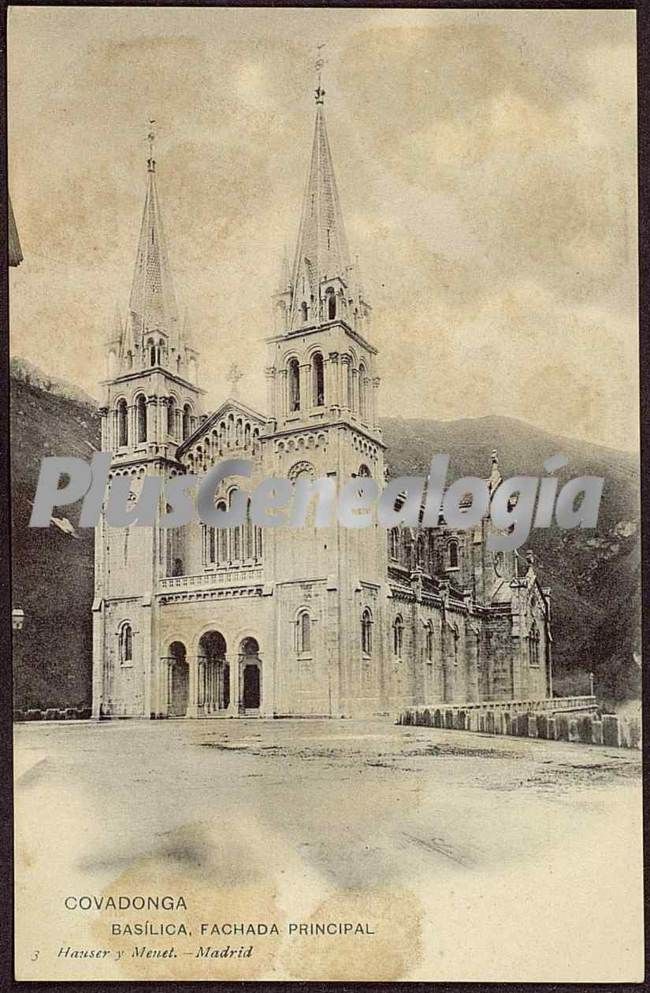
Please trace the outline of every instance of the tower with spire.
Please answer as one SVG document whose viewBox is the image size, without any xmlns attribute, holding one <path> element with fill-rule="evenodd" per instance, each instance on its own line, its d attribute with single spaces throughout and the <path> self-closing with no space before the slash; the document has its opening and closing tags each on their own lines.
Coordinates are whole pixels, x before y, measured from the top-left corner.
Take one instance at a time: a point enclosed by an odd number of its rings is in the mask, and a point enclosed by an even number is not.
<svg viewBox="0 0 650 993">
<path fill-rule="evenodd" d="M 197 356 L 189 337 L 187 319 L 181 325 L 168 258 L 157 187 L 152 131 L 149 135 L 146 193 L 127 313 L 123 315 L 117 307 L 106 336 L 107 374 L 104 405 L 100 409 L 102 421 L 102 450 L 112 452 L 111 478 L 127 475 L 136 499 L 146 476 L 169 478 L 184 469 L 175 456 L 178 449 L 193 432 L 201 419 L 203 392 L 197 384 Z M 156 528 L 132 527 L 118 531 L 108 528 L 102 519 L 96 531 L 95 565 L 94 654 L 104 661 L 94 669 L 96 711 L 113 708 L 114 638 L 115 617 L 123 611 L 125 601 L 129 606 L 129 639 L 136 628 L 145 643 L 151 645 L 156 625 L 155 591 L 161 578 L 178 570 L 183 557 L 182 536 Z M 137 712 L 155 711 L 156 680 L 150 651 L 143 653 L 146 668 L 134 678 L 132 708 Z M 131 674 L 125 666 L 124 681 Z M 124 645 L 116 651 L 124 655 Z"/>
<path fill-rule="evenodd" d="M 171 271 L 169 264 L 156 180 L 156 162 L 153 156 L 153 132 L 150 132 L 147 165 L 147 185 L 128 308 L 125 317 L 116 309 L 107 340 L 107 394 L 104 450 L 111 449 L 120 462 L 172 456 L 176 447 L 194 428 L 199 419 L 201 391 L 197 383 L 198 356 L 191 342 L 187 315 L 180 321 Z"/>
<path fill-rule="evenodd" d="M 358 270 L 351 260 L 326 123 L 325 94 L 320 75 L 322 63 L 319 58 L 313 142 L 292 267 L 283 261 L 278 289 L 273 299 L 275 334 L 267 340 L 268 417 L 265 444 L 273 474 L 294 480 L 300 477 L 335 479 L 340 488 L 352 477 L 370 477 L 384 485 L 384 447 L 377 419 L 376 398 L 379 381 L 376 368 L 377 351 L 370 339 L 370 307 L 360 289 Z M 300 672 L 290 667 L 280 682 L 276 703 L 287 713 L 295 708 L 337 714 L 381 711 L 384 686 L 382 667 L 360 654 L 352 655 L 345 649 L 357 633 L 359 615 L 367 609 L 379 653 L 384 637 L 384 598 L 387 576 L 386 534 L 376 527 L 352 530 L 333 523 L 329 529 L 302 528 L 294 532 L 290 545 L 283 534 L 270 532 L 267 542 L 273 555 L 275 588 L 280 616 L 290 618 L 295 610 L 296 584 L 307 575 L 323 579 L 310 585 L 313 612 L 323 620 L 318 633 L 323 638 L 306 695 L 300 686 Z"/>
</svg>

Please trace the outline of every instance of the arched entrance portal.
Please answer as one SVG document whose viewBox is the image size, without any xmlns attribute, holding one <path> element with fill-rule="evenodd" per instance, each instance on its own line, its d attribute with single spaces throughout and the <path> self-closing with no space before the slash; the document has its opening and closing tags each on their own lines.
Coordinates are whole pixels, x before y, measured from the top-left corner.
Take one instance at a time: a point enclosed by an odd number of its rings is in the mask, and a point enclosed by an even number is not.
<svg viewBox="0 0 650 993">
<path fill-rule="evenodd" d="M 226 656 L 227 645 L 225 639 L 219 631 L 208 631 L 200 639 L 198 649 L 198 707 L 205 714 L 228 709 L 230 701 L 230 671 Z"/>
<path fill-rule="evenodd" d="M 256 711 L 260 709 L 262 696 L 261 663 L 259 656 L 259 645 L 255 638 L 249 637 L 242 641 L 240 647 L 240 659 L 242 678 L 241 705 L 245 711 Z"/>
<path fill-rule="evenodd" d="M 189 669 L 186 657 L 186 649 L 183 643 L 176 641 L 171 644 L 169 648 L 168 691 L 168 715 L 175 717 L 182 717 L 186 715 L 189 696 Z"/>
</svg>

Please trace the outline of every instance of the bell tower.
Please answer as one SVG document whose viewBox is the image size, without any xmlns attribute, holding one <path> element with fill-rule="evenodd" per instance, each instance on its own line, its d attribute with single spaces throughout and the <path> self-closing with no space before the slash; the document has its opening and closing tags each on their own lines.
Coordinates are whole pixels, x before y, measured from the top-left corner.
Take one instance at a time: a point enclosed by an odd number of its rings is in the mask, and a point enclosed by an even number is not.
<svg viewBox="0 0 650 993">
<path fill-rule="evenodd" d="M 150 131 L 146 193 L 128 309 L 125 319 L 117 311 L 106 339 L 108 378 L 104 381 L 105 399 L 102 409 L 102 450 L 112 452 L 110 478 L 128 476 L 133 503 L 138 497 L 145 475 L 168 478 L 183 470 L 176 458 L 176 450 L 200 422 L 203 391 L 197 385 L 197 354 L 191 343 L 187 320 L 181 324 L 169 265 L 156 183 L 156 164 L 153 153 L 154 134 Z M 158 673 L 152 666 L 152 647 L 156 642 L 157 609 L 155 592 L 160 578 L 184 570 L 182 540 L 175 532 L 153 527 L 108 528 L 103 516 L 96 530 L 93 666 L 93 706 L 96 715 L 155 716 L 159 710 Z"/>
<path fill-rule="evenodd" d="M 376 414 L 376 398 L 379 382 L 376 367 L 377 350 L 369 339 L 371 310 L 361 286 L 358 266 L 351 262 L 326 125 L 323 88 L 319 58 L 313 142 L 293 264 L 283 263 L 277 291 L 273 298 L 275 334 L 267 340 L 267 408 L 270 412 L 265 443 L 268 473 L 295 480 L 300 477 L 333 478 L 340 490 L 352 477 L 373 477 L 381 487 L 384 482 L 384 448 Z M 294 528 L 290 538 L 281 527 L 272 529 L 274 576 L 279 603 L 279 624 L 295 624 L 295 617 L 314 616 L 314 637 L 310 639 L 312 680 L 305 679 L 302 711 L 336 715 L 349 713 L 352 699 L 372 713 L 383 711 L 383 607 L 387 573 L 386 533 L 376 525 L 356 530 L 344 528 L 335 520 L 330 528 Z M 286 699 L 301 699 L 299 657 L 294 668 L 283 675 L 275 696 L 282 710 L 283 687 L 287 688 Z M 370 618 L 362 640 L 362 617 Z M 372 623 L 373 641 L 367 633 Z"/>
</svg>

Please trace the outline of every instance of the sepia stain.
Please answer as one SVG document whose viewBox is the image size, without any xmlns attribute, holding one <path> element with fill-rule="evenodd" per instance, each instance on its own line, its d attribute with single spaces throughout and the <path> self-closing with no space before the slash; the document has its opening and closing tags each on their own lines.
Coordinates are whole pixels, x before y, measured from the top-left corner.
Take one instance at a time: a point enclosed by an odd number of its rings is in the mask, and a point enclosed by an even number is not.
<svg viewBox="0 0 650 993">
<path fill-rule="evenodd" d="M 272 935 L 256 936 L 201 934 L 201 925 L 220 925 L 224 922 L 277 922 L 281 931 L 282 919 L 278 911 L 275 887 L 268 877 L 258 883 L 223 884 L 223 880 L 209 872 L 200 872 L 194 858 L 189 858 L 190 866 L 184 867 L 181 859 L 162 856 L 139 859 L 103 890 L 102 896 L 165 894 L 184 898 L 188 910 L 171 910 L 123 911 L 101 914 L 92 927 L 94 941 L 115 953 L 122 952 L 122 957 L 111 962 L 111 974 L 118 978 L 167 981 L 188 979 L 225 980 L 254 979 L 271 974 L 281 938 Z M 149 922 L 153 928 L 172 923 L 186 925 L 187 935 L 124 936 L 111 934 L 110 923 L 114 920 L 123 924 L 127 921 Z M 173 957 L 147 957 L 147 950 L 166 950 L 173 949 Z M 200 949 L 225 953 L 216 957 L 199 955 Z M 253 949 L 251 957 L 240 957 L 239 950 Z M 145 950 L 139 956 L 134 953 L 135 948 Z"/>
<path fill-rule="evenodd" d="M 390 889 L 340 890 L 325 899 L 302 923 L 308 924 L 344 922 L 366 924 L 373 934 L 326 935 L 322 936 L 296 935 L 287 947 L 281 963 L 281 975 L 307 981 L 337 982 L 358 980 L 395 982 L 406 979 L 419 965 L 423 956 L 422 936 L 423 908 L 418 897 L 408 890 L 396 886 Z"/>
</svg>

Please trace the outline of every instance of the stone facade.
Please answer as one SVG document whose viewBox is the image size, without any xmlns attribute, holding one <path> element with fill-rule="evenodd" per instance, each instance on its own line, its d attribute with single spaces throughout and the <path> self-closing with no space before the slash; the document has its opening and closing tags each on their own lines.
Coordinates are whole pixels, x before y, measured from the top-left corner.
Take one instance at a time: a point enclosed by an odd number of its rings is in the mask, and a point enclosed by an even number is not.
<svg viewBox="0 0 650 993">
<path fill-rule="evenodd" d="M 487 550 L 488 520 L 469 531 L 452 531 L 441 518 L 435 528 L 315 528 L 309 513 L 304 528 L 246 526 L 215 530 L 198 523 L 179 529 L 97 527 L 93 699 L 94 716 L 360 716 L 391 713 L 418 703 L 544 698 L 551 693 L 550 592 L 539 585 L 532 559 Z M 274 332 L 267 342 L 267 404 L 263 414 L 233 396 L 208 415 L 197 383 L 198 357 L 178 317 L 159 208 L 153 155 L 148 161 L 148 185 L 127 320 L 117 317 L 107 339 L 108 372 L 101 447 L 113 453 L 112 477 L 128 476 L 136 498 L 147 474 L 168 480 L 185 473 L 201 473 L 227 458 L 250 458 L 256 469 L 250 486 L 269 475 L 293 480 L 330 477 L 342 485 L 353 476 L 385 481 L 384 446 L 377 418 L 377 352 L 371 341 L 371 312 L 348 251 L 325 124 L 322 91 L 318 88 L 312 160 L 293 267 L 285 264 L 273 302 Z M 215 496 L 225 510 L 236 497 L 236 480 L 230 479 Z M 493 454 L 490 486 L 500 482 L 497 457 Z"/>
</svg>

